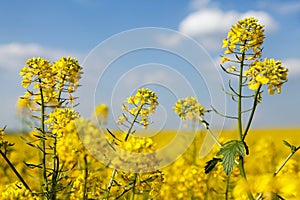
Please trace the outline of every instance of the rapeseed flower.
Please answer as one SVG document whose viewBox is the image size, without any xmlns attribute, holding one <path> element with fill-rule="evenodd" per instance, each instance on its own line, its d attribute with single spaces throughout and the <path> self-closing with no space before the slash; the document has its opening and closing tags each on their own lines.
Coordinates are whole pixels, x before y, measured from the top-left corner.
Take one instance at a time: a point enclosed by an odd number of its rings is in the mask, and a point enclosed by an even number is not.
<svg viewBox="0 0 300 200">
<path fill-rule="evenodd" d="M 238 21 L 238 23 L 232 26 L 232 27 L 228 33 L 227 38 L 223 39 L 223 44 L 222 48 L 226 48 L 224 54 L 231 54 L 242 55 L 248 60 L 254 60 L 261 57 L 262 50 L 261 46 L 263 43 L 265 37 L 264 32 L 264 26 L 259 24 L 257 18 L 249 17 Z M 225 57 L 222 57 L 222 63 L 231 60 Z M 242 57 L 236 57 L 240 60 Z"/>
<path fill-rule="evenodd" d="M 129 117 L 126 113 L 133 117 L 133 123 L 138 123 L 139 124 L 143 126 L 143 128 L 147 128 L 149 124 L 149 115 L 154 113 L 156 108 L 158 105 L 158 98 L 155 92 L 154 92 L 147 88 L 142 88 L 137 90 L 136 94 L 134 96 L 130 96 L 127 100 L 127 102 L 122 105 L 123 115 L 119 117 L 118 121 L 117 122 L 118 124 L 122 124 L 126 121 L 130 123 L 131 124 Z"/>
<path fill-rule="evenodd" d="M 248 87 L 252 90 L 256 90 L 262 85 L 268 85 L 268 92 L 271 96 L 272 95 L 277 91 L 278 94 L 280 94 L 282 84 L 286 82 L 288 79 L 287 80 L 287 75 L 288 69 L 282 66 L 282 64 L 280 60 L 275 61 L 273 58 L 269 59 L 265 57 L 264 61 L 256 61 L 252 63 L 249 69 L 245 71 L 245 75 L 248 79 L 249 77 Z"/>
<path fill-rule="evenodd" d="M 186 119 L 194 121 L 201 119 L 202 119 L 201 116 L 203 116 L 205 112 L 205 111 L 204 107 L 200 104 L 196 98 L 197 97 L 186 97 L 188 98 L 180 99 L 178 100 L 173 108 L 174 110 L 182 120 L 186 120 Z"/>
</svg>

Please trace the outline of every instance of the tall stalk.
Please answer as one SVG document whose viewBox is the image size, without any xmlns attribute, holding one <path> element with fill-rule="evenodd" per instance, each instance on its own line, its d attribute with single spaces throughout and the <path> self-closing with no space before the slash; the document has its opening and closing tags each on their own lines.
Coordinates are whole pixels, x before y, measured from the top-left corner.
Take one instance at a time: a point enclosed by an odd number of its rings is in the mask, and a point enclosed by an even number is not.
<svg viewBox="0 0 300 200">
<path fill-rule="evenodd" d="M 45 189 L 44 194 L 46 191 L 46 196 L 48 196 L 48 181 L 47 174 L 46 157 L 47 156 L 46 149 L 46 139 L 45 122 L 45 105 L 43 91 L 41 87 L 40 89 L 41 105 L 41 125 L 40 123 L 41 129 L 40 127 L 42 134 L 41 140 L 42 146 L 42 170 L 44 185 Z M 39 78 L 39 83 L 41 84 L 42 82 Z"/>
</svg>

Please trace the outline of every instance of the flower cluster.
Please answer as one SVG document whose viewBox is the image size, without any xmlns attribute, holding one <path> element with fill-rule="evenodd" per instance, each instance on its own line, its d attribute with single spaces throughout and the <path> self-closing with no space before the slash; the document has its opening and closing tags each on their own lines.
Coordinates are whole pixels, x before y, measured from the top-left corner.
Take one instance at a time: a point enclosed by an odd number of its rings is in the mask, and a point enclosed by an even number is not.
<svg viewBox="0 0 300 200">
<path fill-rule="evenodd" d="M 53 72 L 55 72 L 56 80 L 57 84 L 56 85 L 56 89 L 60 91 L 64 89 L 65 90 L 69 93 L 73 93 L 75 91 L 79 84 L 78 82 L 81 76 L 81 68 L 78 62 L 75 58 L 67 57 L 62 57 L 62 58 L 58 60 L 59 61 L 53 63 L 52 68 Z"/>
<path fill-rule="evenodd" d="M 4 128 L 1 128 L 0 131 L 0 144 L 3 140 L 5 135 Z"/>
<path fill-rule="evenodd" d="M 80 174 L 76 176 L 76 178 L 72 184 L 70 199 L 72 200 L 76 200 L 80 197 L 82 197 L 84 199 L 103 199 L 103 197 L 101 198 L 102 193 L 104 193 L 102 188 L 101 187 L 101 181 L 99 180 L 99 176 L 92 172 L 91 171 L 85 181 L 84 173 L 80 173 Z M 84 186 L 86 183 L 86 197 L 84 197 Z"/>
<path fill-rule="evenodd" d="M 224 54 L 238 54 L 237 58 L 240 61 L 246 57 L 247 60 L 254 60 L 261 57 L 261 53 L 262 51 L 261 46 L 265 37 L 264 32 L 264 26 L 258 24 L 258 20 L 252 17 L 250 17 L 240 20 L 239 20 L 237 24 L 233 25 L 228 34 L 227 38 L 224 39 L 222 48 L 226 48 Z M 224 56 L 222 59 L 222 63 L 231 60 Z M 251 50 L 251 52 L 246 54 L 247 50 Z"/>
<path fill-rule="evenodd" d="M 94 111 L 93 117 L 97 119 L 95 120 L 101 125 L 105 125 L 106 123 L 107 117 L 108 119 L 109 110 L 108 106 L 105 104 L 101 104 L 97 105 Z"/>
<path fill-rule="evenodd" d="M 282 66 L 282 64 L 280 60 L 275 61 L 272 57 L 272 59 L 265 58 L 264 61 L 257 61 L 253 62 L 249 69 L 245 71 L 245 76 L 251 80 L 248 83 L 249 88 L 253 90 L 257 90 L 258 89 L 260 85 L 268 85 L 268 93 L 272 95 L 277 91 L 279 94 L 281 91 L 281 85 L 285 82 L 287 81 L 287 75 L 288 69 Z"/>
<path fill-rule="evenodd" d="M 10 200 L 14 199 L 25 200 L 33 200 L 40 199 L 32 195 L 31 192 L 25 188 L 23 184 L 20 182 L 17 181 L 8 185 L 6 185 L 5 189 L 2 189 L 1 192 L 0 196 L 2 200 Z"/>
<path fill-rule="evenodd" d="M 147 88 L 142 88 L 137 90 L 136 94 L 134 96 L 130 96 L 127 100 L 127 104 L 123 104 L 122 109 L 124 111 L 124 115 L 120 117 L 117 123 L 121 124 L 125 122 L 125 121 L 129 122 L 130 121 L 128 117 L 125 113 L 125 112 L 130 114 L 133 118 L 133 123 L 137 123 L 141 125 L 145 128 L 147 128 L 149 124 L 149 115 L 154 113 L 156 108 L 158 105 L 158 99 L 156 93 Z"/>
<path fill-rule="evenodd" d="M 199 103 L 196 97 L 186 97 L 186 98 L 178 100 L 173 108 L 180 118 L 180 119 L 184 120 L 188 119 L 194 121 L 201 119 L 200 117 L 204 115 L 205 111 L 204 107 Z"/>
<path fill-rule="evenodd" d="M 65 108 L 67 109 L 56 108 L 54 111 L 49 114 L 49 118 L 45 121 L 45 124 L 48 124 L 48 129 L 53 131 L 51 133 L 60 137 L 62 136 L 65 129 L 70 122 L 75 120 L 79 115 L 72 109 Z"/>
<path fill-rule="evenodd" d="M 79 65 L 77 60 L 73 58 L 69 57 L 63 57 L 56 62 L 52 64 L 47 60 L 41 57 L 36 58 L 35 57 L 27 60 L 27 65 L 22 68 L 19 75 L 23 78 L 22 82 L 22 86 L 27 89 L 24 95 L 20 99 L 18 105 L 21 107 L 28 107 L 32 110 L 35 110 L 34 103 L 41 105 L 42 103 L 56 106 L 63 102 L 68 101 L 73 102 L 74 98 L 72 95 L 75 91 L 78 86 L 78 81 L 82 73 L 82 69 Z M 66 98 L 61 95 L 64 93 L 68 93 L 70 97 Z M 28 87 L 32 84 L 32 88 Z"/>
</svg>

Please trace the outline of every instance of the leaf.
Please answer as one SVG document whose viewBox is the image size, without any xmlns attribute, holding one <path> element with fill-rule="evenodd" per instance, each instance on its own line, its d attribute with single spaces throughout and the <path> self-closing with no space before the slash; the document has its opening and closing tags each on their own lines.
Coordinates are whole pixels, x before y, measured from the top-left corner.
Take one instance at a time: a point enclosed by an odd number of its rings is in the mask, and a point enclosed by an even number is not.
<svg viewBox="0 0 300 200">
<path fill-rule="evenodd" d="M 213 158 L 213 159 L 207 162 L 206 161 L 205 169 L 205 173 L 207 174 L 214 169 L 214 168 L 218 162 L 222 162 L 222 159 L 218 158 Z"/>
<path fill-rule="evenodd" d="M 292 145 L 286 141 L 284 139 L 283 141 L 284 145 L 285 145 L 290 148 L 291 152 L 294 153 L 297 149 L 297 147 L 293 145 Z"/>
<path fill-rule="evenodd" d="M 227 176 L 228 175 L 232 173 L 233 167 L 235 163 L 235 159 L 237 155 L 244 157 L 245 156 L 245 152 L 244 145 L 242 141 L 232 140 L 225 144 L 216 155 L 218 156 L 222 155 L 223 156 L 222 163 L 224 170 Z"/>
<path fill-rule="evenodd" d="M 24 160 L 24 163 L 27 167 L 32 169 L 37 168 L 42 168 L 41 165 L 41 164 L 36 165 L 38 164 L 26 163 Z"/>
<path fill-rule="evenodd" d="M 284 145 L 285 145 L 290 148 L 291 148 L 292 145 L 285 140 L 283 140 Z"/>
</svg>

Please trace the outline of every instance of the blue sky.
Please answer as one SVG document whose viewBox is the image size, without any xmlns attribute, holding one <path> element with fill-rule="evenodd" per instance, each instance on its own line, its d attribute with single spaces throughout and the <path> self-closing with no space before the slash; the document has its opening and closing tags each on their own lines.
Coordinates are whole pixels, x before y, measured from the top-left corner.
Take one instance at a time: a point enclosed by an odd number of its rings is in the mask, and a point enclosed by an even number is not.
<svg viewBox="0 0 300 200">
<path fill-rule="evenodd" d="M 218 68 L 219 57 L 222 53 L 221 42 L 232 24 L 237 20 L 250 15 L 257 17 L 266 27 L 266 35 L 263 56 L 283 60 L 284 65 L 289 69 L 289 80 L 283 87 L 282 94 L 270 96 L 265 93 L 262 104 L 258 108 L 253 127 L 299 127 L 300 121 L 300 95 L 299 91 L 300 81 L 300 1 L 259 0 L 249 1 L 226 1 L 219 0 L 161 1 L 114 1 L 90 0 L 40 1 L 36 0 L 26 1 L 11 1 L 0 2 L 0 126 L 7 124 L 10 130 L 22 128 L 16 112 L 16 101 L 25 91 L 20 85 L 21 79 L 17 74 L 28 58 L 35 56 L 41 56 L 53 61 L 64 55 L 77 57 L 84 68 L 82 86 L 78 93 L 81 105 L 77 109 L 87 118 L 96 103 L 107 103 L 111 108 L 112 113 L 110 117 L 109 126 L 113 126 L 113 121 L 121 113 L 119 104 L 139 86 L 148 86 L 158 92 L 161 104 L 157 115 L 153 117 L 154 126 L 170 128 L 177 128 L 179 121 L 171 108 L 178 97 L 195 94 L 207 108 L 213 103 L 221 110 L 228 113 L 235 113 L 235 104 L 221 94 L 221 85 L 226 83 L 226 78 Z M 220 119 L 213 116 L 208 116 L 212 125 L 221 126 Z M 151 44 L 157 49 L 140 49 L 132 52 L 133 48 L 141 48 Z M 226 127 L 235 127 L 235 122 L 225 120 Z M 105 62 L 110 63 L 109 67 L 101 65 Z M 182 58 L 194 61 L 193 65 Z M 198 44 L 199 48 L 192 49 L 194 44 Z M 121 54 L 125 48 L 129 53 Z"/>
</svg>

